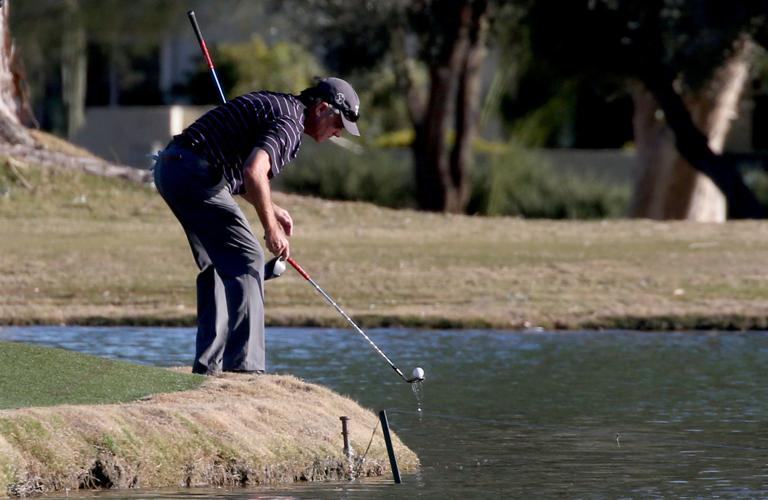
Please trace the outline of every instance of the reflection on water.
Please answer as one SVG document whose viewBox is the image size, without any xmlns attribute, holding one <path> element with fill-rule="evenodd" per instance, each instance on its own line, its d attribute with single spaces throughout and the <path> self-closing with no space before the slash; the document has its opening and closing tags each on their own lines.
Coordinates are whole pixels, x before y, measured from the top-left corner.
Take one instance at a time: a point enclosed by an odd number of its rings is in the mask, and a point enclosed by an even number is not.
<svg viewBox="0 0 768 500">
<path fill-rule="evenodd" d="M 292 374 L 328 386 L 375 410 L 387 409 L 392 428 L 420 455 L 423 467 L 418 474 L 404 477 L 404 485 L 392 485 L 389 477 L 345 483 L 303 484 L 274 489 L 153 491 L 132 493 L 131 498 L 223 497 L 227 498 L 404 498 L 418 496 L 453 498 L 488 496 L 642 497 L 681 496 L 768 496 L 768 392 L 768 334 L 747 334 L 587 332 L 581 333 L 373 330 L 370 337 L 401 367 L 423 366 L 428 375 L 423 411 L 419 414 L 413 392 L 374 352 L 351 331 L 318 329 L 269 329 L 268 334 L 269 371 Z M 194 346 L 193 329 L 36 327 L 0 329 L 0 339 L 36 342 L 99 355 L 164 366 L 189 364 Z M 125 496 L 125 492 L 106 492 L 98 496 Z"/>
</svg>

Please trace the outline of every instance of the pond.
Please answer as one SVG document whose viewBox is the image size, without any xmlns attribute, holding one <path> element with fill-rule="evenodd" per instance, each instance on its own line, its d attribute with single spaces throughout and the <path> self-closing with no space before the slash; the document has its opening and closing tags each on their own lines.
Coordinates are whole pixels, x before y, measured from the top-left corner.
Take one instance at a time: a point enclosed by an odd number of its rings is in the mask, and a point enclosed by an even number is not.
<svg viewBox="0 0 768 500">
<path fill-rule="evenodd" d="M 425 368 L 423 413 L 419 414 L 413 392 L 361 337 L 350 330 L 273 328 L 268 330 L 268 372 L 290 373 L 346 394 L 372 410 L 387 409 L 392 429 L 418 454 L 423 464 L 420 473 L 404 476 L 402 485 L 393 485 L 390 477 L 343 483 L 305 484 L 275 488 L 117 492 L 98 493 L 98 497 L 163 498 L 202 497 L 234 498 L 347 498 L 594 497 L 768 496 L 768 333 L 519 332 L 377 329 L 368 334 L 407 375 L 415 365 Z M 194 346 L 194 330 L 189 328 L 122 328 L 32 327 L 28 328 L 0 328 L 0 338 L 48 345 L 119 359 L 161 366 L 189 365 Z"/>
</svg>

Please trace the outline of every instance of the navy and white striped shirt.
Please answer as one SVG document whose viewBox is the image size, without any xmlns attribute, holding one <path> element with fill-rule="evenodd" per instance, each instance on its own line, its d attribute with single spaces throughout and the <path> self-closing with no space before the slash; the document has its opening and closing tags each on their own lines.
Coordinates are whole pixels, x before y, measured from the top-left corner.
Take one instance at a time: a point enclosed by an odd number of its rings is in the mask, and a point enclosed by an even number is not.
<svg viewBox="0 0 768 500">
<path fill-rule="evenodd" d="M 180 134 L 182 141 L 204 157 L 212 166 L 222 172 L 233 194 L 240 194 L 245 191 L 243 180 L 243 169 L 244 163 L 255 147 L 265 150 L 270 157 L 272 178 L 277 176 L 288 162 L 294 159 L 298 152 L 304 127 L 304 117 L 305 105 L 295 96 L 288 94 L 260 91 L 242 95 L 208 112 L 191 125 Z"/>
</svg>

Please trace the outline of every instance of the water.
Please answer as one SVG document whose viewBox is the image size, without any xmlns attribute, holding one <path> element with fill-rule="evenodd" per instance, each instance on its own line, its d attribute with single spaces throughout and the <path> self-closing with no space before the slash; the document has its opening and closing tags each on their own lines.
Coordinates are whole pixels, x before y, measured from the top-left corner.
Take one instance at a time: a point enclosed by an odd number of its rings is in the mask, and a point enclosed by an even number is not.
<svg viewBox="0 0 768 500">
<path fill-rule="evenodd" d="M 403 371 L 421 365 L 426 372 L 421 413 L 411 388 L 353 331 L 317 329 L 269 329 L 268 334 L 268 371 L 294 374 L 309 381 L 324 384 L 374 410 L 387 409 L 391 427 L 420 457 L 423 469 L 417 474 L 404 476 L 402 485 L 393 485 L 389 477 L 343 483 L 304 484 L 275 488 L 87 493 L 94 496 L 144 498 L 216 497 L 225 498 L 357 498 L 598 497 L 767 497 L 768 488 L 768 334 L 586 332 L 582 333 L 371 330 L 371 337 Z M 189 365 L 195 337 L 192 329 L 38 327 L 0 329 L 0 339 L 41 343 L 109 357 L 162 366 Z"/>
<path fill-rule="evenodd" d="M 423 402 L 424 398 L 423 383 L 422 381 L 416 381 L 411 384 L 411 388 L 414 395 L 416 399 L 416 410 L 420 417 L 423 410 Z"/>
</svg>

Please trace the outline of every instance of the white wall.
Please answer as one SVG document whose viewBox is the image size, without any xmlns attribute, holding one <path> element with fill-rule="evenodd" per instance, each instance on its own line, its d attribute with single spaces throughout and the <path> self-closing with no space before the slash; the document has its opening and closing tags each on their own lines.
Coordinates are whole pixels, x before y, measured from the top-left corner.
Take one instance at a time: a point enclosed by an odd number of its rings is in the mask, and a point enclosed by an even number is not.
<svg viewBox="0 0 768 500">
<path fill-rule="evenodd" d="M 173 135 L 177 134 L 211 107 L 201 106 L 184 106 L 174 105 L 170 106 L 93 107 L 86 109 L 85 124 L 69 139 L 74 143 L 111 162 L 143 168 L 149 168 L 153 163 L 149 156 L 164 148 Z"/>
</svg>

